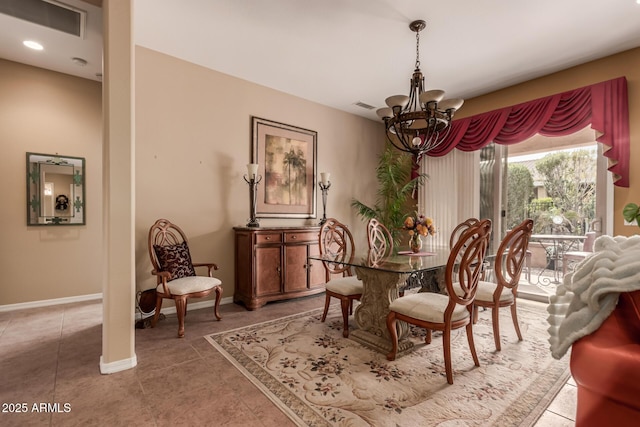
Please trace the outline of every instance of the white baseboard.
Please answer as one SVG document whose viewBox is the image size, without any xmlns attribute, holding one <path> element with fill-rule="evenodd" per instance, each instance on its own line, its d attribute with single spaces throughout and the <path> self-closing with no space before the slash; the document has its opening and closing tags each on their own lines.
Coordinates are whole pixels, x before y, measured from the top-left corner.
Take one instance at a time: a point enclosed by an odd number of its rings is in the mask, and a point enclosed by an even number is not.
<svg viewBox="0 0 640 427">
<path fill-rule="evenodd" d="M 29 302 L 3 305 L 0 305 L 0 312 L 6 312 L 10 311 L 34 308 L 56 305 L 87 301 L 102 299 L 102 293 L 95 294 L 92 294 L 52 299 Z"/>
<path fill-rule="evenodd" d="M 98 293 L 96 294 L 92 294 L 70 297 L 69 297 L 29 302 L 12 304 L 0 305 L 0 312 L 4 312 L 41 307 L 64 304 L 102 299 L 102 293 Z M 216 300 L 206 300 L 208 301 L 196 302 L 190 302 L 188 305 L 188 311 L 192 310 L 210 307 L 214 306 Z M 175 307 L 168 307 L 160 312 L 166 314 L 175 314 L 176 312 Z M 221 305 L 233 303 L 233 297 L 229 297 L 221 299 Z"/>
<path fill-rule="evenodd" d="M 103 360 L 103 355 L 100 356 L 100 370 L 101 374 L 110 374 L 130 369 L 137 365 L 137 358 L 135 354 L 131 358 L 119 360 L 114 362 L 106 363 Z"/>
</svg>

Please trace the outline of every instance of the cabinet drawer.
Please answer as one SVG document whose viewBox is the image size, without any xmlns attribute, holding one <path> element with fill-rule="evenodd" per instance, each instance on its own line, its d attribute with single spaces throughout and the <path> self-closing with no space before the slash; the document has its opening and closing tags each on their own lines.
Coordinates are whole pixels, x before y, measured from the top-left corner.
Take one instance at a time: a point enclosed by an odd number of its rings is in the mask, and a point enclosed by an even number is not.
<svg viewBox="0 0 640 427">
<path fill-rule="evenodd" d="M 285 243 L 301 242 L 318 241 L 318 232 L 285 232 Z"/>
<path fill-rule="evenodd" d="M 265 233 L 261 234 L 256 234 L 256 244 L 277 243 L 281 243 L 282 241 L 282 234 L 280 233 Z"/>
</svg>

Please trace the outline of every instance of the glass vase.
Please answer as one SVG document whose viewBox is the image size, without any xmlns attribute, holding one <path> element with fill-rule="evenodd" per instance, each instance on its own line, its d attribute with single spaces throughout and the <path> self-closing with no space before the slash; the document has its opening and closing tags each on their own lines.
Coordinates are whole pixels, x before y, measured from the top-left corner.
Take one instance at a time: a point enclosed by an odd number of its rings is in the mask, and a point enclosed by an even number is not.
<svg viewBox="0 0 640 427">
<path fill-rule="evenodd" d="M 415 253 L 419 252 L 421 251 L 423 242 L 419 234 L 415 233 L 410 236 L 409 243 L 410 250 Z"/>
</svg>

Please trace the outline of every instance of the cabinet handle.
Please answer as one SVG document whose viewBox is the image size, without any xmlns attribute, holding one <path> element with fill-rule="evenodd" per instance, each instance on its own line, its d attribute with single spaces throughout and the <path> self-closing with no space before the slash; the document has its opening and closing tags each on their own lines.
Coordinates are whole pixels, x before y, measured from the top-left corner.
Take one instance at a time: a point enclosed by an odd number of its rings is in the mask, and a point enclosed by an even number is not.
<svg viewBox="0 0 640 427">
<path fill-rule="evenodd" d="M 292 240 L 294 240 L 298 237 L 295 235 L 293 235 L 291 236 Z"/>
<path fill-rule="evenodd" d="M 271 240 L 271 236 L 266 236 L 265 240 Z"/>
<path fill-rule="evenodd" d="M 281 268 L 279 265 L 276 269 L 279 276 L 281 276 Z"/>
</svg>

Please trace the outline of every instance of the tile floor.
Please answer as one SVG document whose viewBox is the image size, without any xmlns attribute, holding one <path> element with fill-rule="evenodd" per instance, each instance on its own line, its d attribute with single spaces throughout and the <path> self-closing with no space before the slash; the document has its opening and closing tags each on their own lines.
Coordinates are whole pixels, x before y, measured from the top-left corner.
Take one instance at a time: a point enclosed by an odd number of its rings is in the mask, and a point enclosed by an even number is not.
<svg viewBox="0 0 640 427">
<path fill-rule="evenodd" d="M 136 352 L 138 365 L 133 369 L 110 375 L 100 375 L 102 305 L 99 301 L 70 304 L 0 313 L 0 401 L 3 405 L 0 420 L 1 426 L 133 426 L 211 425 L 213 419 L 216 426 L 292 426 L 292 422 L 223 357 L 201 337 L 206 334 L 234 328 L 320 307 L 323 303 L 324 295 L 268 304 L 259 310 L 249 312 L 234 303 L 221 306 L 222 322 L 213 321 L 211 309 L 188 312 L 185 339 L 176 339 L 177 322 L 174 316 L 169 316 L 154 329 L 136 329 Z M 570 379 L 535 426 L 574 426 L 576 389 Z M 37 412 L 32 409 L 40 403 L 58 403 L 60 408 L 50 407 L 56 412 Z M 23 403 L 28 407 L 26 413 L 14 413 Z"/>
</svg>

